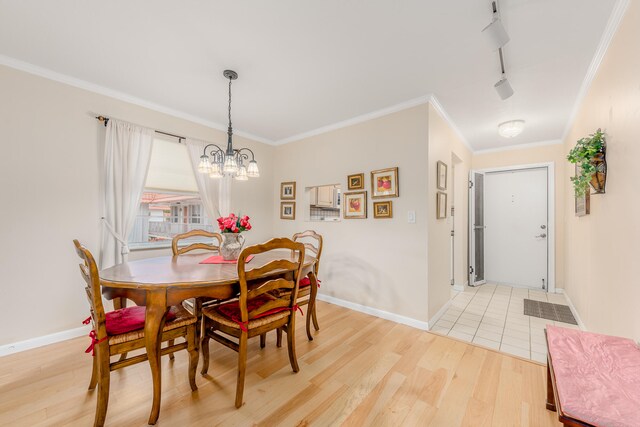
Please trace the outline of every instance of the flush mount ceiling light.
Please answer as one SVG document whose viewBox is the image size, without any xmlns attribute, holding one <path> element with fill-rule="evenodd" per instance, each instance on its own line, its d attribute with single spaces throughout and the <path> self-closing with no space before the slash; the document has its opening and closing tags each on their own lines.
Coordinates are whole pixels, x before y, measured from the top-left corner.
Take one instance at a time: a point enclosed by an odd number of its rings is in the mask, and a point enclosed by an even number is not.
<svg viewBox="0 0 640 427">
<path fill-rule="evenodd" d="M 498 133 L 503 137 L 508 138 L 512 138 L 518 135 L 523 132 L 525 121 L 523 120 L 513 120 L 509 121 L 498 124 Z"/>
<path fill-rule="evenodd" d="M 247 148 L 234 149 L 232 139 L 233 134 L 232 130 L 231 115 L 231 88 L 232 80 L 238 79 L 238 74 L 234 71 L 226 69 L 223 73 L 224 77 L 229 79 L 228 128 L 228 141 L 226 150 L 223 150 L 215 144 L 209 144 L 205 147 L 198 168 L 199 173 L 208 174 L 212 178 L 219 178 L 225 176 L 230 176 L 240 181 L 246 181 L 251 177 L 259 177 L 259 169 L 253 151 Z M 245 151 L 251 154 L 251 159 L 248 163 L 248 167 L 244 164 L 250 157 Z M 210 150 L 209 154 L 206 153 L 209 148 Z"/>
</svg>

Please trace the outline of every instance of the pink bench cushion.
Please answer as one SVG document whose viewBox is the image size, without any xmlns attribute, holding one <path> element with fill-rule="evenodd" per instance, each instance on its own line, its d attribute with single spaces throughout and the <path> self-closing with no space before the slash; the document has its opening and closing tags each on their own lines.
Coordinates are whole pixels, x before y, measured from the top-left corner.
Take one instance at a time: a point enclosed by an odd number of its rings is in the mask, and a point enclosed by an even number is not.
<svg viewBox="0 0 640 427">
<path fill-rule="evenodd" d="M 145 316 L 146 306 L 133 306 L 105 313 L 107 334 L 110 336 L 122 334 L 144 328 L 145 322 Z M 176 315 L 172 307 L 168 312 L 166 316 L 166 323 L 176 318 Z"/>
<path fill-rule="evenodd" d="M 633 340 L 551 326 L 547 326 L 548 349 L 552 360 L 558 396 L 562 410 L 568 416 L 581 421 L 598 426 L 640 426 L 640 349 Z"/>
</svg>

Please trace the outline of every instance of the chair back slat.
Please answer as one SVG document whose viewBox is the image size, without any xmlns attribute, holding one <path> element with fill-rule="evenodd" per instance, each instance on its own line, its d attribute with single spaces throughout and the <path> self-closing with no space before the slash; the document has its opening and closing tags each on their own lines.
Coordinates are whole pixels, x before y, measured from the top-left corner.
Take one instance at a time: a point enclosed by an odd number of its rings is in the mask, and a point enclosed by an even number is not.
<svg viewBox="0 0 640 427">
<path fill-rule="evenodd" d="M 90 251 L 80 244 L 79 240 L 73 240 L 78 256 L 84 261 L 80 265 L 80 271 L 82 277 L 86 283 L 85 291 L 89 302 L 91 317 L 93 321 L 96 334 L 98 340 L 105 338 L 107 336 L 105 318 L 105 313 L 102 298 L 98 268 L 94 258 Z"/>
<path fill-rule="evenodd" d="M 279 270 L 288 271 L 294 270 L 297 266 L 298 263 L 287 260 L 282 259 L 272 261 L 260 267 L 245 272 L 246 278 L 248 280 L 253 280 L 257 278 L 264 277 L 267 273 L 275 272 Z"/>
<path fill-rule="evenodd" d="M 307 230 L 303 232 L 295 233 L 292 238 L 294 242 L 304 241 L 305 247 L 307 252 L 311 252 L 314 256 L 316 260 L 314 267 L 314 272 L 317 278 L 318 275 L 319 265 L 323 247 L 323 236 L 312 230 Z M 305 240 L 311 240 L 314 243 L 310 243 Z"/>
<path fill-rule="evenodd" d="M 222 237 L 219 233 L 215 233 L 204 230 L 192 230 L 188 232 L 176 235 L 172 240 L 172 251 L 174 256 L 183 254 L 191 251 L 200 249 L 202 250 L 215 251 L 219 252 L 220 245 L 222 244 Z M 181 248 L 177 248 L 180 241 L 192 237 L 205 237 L 214 239 L 213 243 L 196 242 Z"/>
<path fill-rule="evenodd" d="M 290 308 L 289 302 L 289 298 L 275 298 L 262 306 L 248 313 L 248 319 L 250 320 L 262 314 L 274 309 L 281 308 Z"/>
<path fill-rule="evenodd" d="M 282 278 L 270 280 L 253 289 L 249 290 L 247 294 L 247 298 L 251 299 L 263 294 L 281 289 L 285 289 L 290 290 L 295 287 L 295 281 Z"/>
<path fill-rule="evenodd" d="M 265 243 L 247 247 L 241 253 L 238 259 L 238 272 L 240 287 L 239 304 L 242 322 L 247 322 L 251 319 L 275 308 L 288 308 L 293 312 L 297 297 L 298 289 L 305 258 L 305 248 L 303 244 L 295 242 L 287 238 L 275 238 Z M 285 258 L 273 260 L 262 266 L 250 270 L 246 270 L 247 265 L 246 261 L 249 256 L 282 249 L 292 251 L 291 259 L 286 259 L 290 252 L 282 252 Z M 247 300 L 261 295 L 268 295 L 271 300 L 263 306 L 253 310 L 249 313 L 247 307 Z M 252 279 L 271 274 L 276 274 L 280 273 L 287 278 L 280 277 L 268 280 L 249 291 L 247 282 Z"/>
</svg>

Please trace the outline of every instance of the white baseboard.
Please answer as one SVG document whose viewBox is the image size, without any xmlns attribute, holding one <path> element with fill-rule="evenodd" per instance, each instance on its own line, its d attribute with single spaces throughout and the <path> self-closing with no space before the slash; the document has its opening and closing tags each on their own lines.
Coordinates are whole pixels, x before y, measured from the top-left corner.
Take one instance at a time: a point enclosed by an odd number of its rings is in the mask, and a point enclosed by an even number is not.
<svg viewBox="0 0 640 427">
<path fill-rule="evenodd" d="M 556 288 L 556 293 L 564 295 L 567 302 L 581 330 L 585 331 L 589 331 L 588 330 L 586 326 L 581 319 L 577 310 L 568 295 L 563 288 Z"/>
<path fill-rule="evenodd" d="M 425 330 L 429 329 L 428 323 L 423 321 L 404 316 L 378 309 L 362 305 L 323 294 L 317 294 L 317 299 L 323 301 L 356 311 L 371 315 L 398 323 L 407 325 L 418 329 Z"/>
<path fill-rule="evenodd" d="M 14 343 L 0 346 L 0 357 L 16 353 L 51 344 L 85 335 L 87 335 L 91 329 L 89 325 L 67 330 Z"/>
<path fill-rule="evenodd" d="M 465 289 L 468 283 L 468 281 L 463 284 L 455 283 L 454 282 L 453 289 L 454 290 L 460 292 L 464 292 Z"/>
<path fill-rule="evenodd" d="M 439 319 L 447 310 L 450 306 L 452 302 L 452 299 L 449 299 L 433 317 L 428 320 L 429 329 L 431 329 Z"/>
</svg>

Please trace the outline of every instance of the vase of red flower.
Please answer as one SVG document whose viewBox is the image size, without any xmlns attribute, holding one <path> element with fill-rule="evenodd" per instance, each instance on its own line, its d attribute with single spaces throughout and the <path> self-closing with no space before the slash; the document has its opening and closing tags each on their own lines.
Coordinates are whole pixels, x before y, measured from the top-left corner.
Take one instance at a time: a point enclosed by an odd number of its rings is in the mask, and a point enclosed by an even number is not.
<svg viewBox="0 0 640 427">
<path fill-rule="evenodd" d="M 242 250 L 245 240 L 241 233 L 252 228 L 248 216 L 239 217 L 232 213 L 227 217 L 221 217 L 217 219 L 219 227 L 223 237 L 223 241 L 220 247 L 220 252 L 224 260 L 237 260 Z"/>
</svg>

